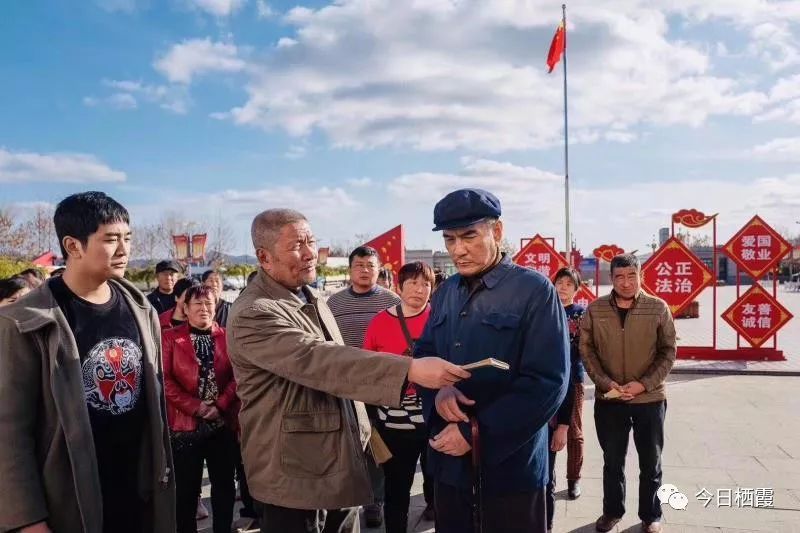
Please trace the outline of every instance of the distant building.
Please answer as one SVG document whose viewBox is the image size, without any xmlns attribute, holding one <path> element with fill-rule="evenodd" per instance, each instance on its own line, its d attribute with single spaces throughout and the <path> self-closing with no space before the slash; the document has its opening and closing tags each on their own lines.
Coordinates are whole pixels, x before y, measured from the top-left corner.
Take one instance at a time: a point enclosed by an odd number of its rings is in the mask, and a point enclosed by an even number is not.
<svg viewBox="0 0 800 533">
<path fill-rule="evenodd" d="M 437 268 L 450 275 L 456 272 L 456 268 L 447 252 L 438 251 L 434 251 L 430 249 L 406 249 L 405 256 L 407 263 L 418 261 L 428 264 L 435 269 Z"/>
<path fill-rule="evenodd" d="M 659 237 L 659 241 L 658 242 L 659 246 L 662 246 L 670 237 L 670 228 L 663 227 L 665 228 L 660 228 L 658 233 Z"/>
</svg>

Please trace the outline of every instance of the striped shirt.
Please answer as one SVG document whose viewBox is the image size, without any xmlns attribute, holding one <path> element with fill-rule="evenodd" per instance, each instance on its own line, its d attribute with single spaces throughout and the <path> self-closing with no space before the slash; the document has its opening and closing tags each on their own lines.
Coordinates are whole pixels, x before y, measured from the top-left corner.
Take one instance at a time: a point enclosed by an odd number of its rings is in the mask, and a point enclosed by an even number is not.
<svg viewBox="0 0 800 533">
<path fill-rule="evenodd" d="M 354 292 L 350 287 L 329 297 L 327 303 L 335 318 L 341 334 L 346 345 L 359 348 L 363 346 L 365 333 L 370 322 L 378 313 L 392 306 L 400 304 L 400 298 L 392 292 L 377 285 L 372 291 L 362 294 Z"/>
</svg>

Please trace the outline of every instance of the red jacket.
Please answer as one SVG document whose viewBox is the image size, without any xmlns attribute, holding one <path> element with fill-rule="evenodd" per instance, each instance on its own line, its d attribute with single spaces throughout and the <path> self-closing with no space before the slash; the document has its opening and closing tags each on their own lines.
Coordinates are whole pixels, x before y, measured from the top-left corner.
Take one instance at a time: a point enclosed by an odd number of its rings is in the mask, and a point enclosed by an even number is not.
<svg viewBox="0 0 800 533">
<path fill-rule="evenodd" d="M 164 385 L 169 426 L 172 431 L 192 431 L 196 429 L 198 419 L 195 415 L 201 403 L 199 396 L 199 365 L 191 339 L 189 325 L 188 323 L 162 332 L 163 363 Z M 227 351 L 225 329 L 214 323 L 212 327 L 212 337 L 214 341 L 214 367 L 216 380 L 219 390 L 219 395 L 216 404 L 229 428 L 236 431 L 239 406 L 239 401 L 236 395 L 236 385 Z"/>
<path fill-rule="evenodd" d="M 176 327 L 172 325 L 171 320 L 174 310 L 174 308 L 162 313 L 158 315 L 159 321 L 160 326 L 162 331 Z"/>
</svg>

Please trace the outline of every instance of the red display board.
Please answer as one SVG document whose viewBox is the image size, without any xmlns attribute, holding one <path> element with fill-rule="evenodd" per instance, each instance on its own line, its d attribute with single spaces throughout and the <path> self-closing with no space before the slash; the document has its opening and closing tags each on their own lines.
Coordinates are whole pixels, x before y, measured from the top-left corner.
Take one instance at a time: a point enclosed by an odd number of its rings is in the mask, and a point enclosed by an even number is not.
<svg viewBox="0 0 800 533">
<path fill-rule="evenodd" d="M 704 288 L 712 284 L 713 274 L 679 239 L 671 236 L 645 263 L 642 267 L 642 285 L 646 291 L 665 300 L 674 315 L 680 312 L 699 295 Z"/>
<path fill-rule="evenodd" d="M 759 279 L 778 265 L 781 259 L 791 251 L 791 246 L 788 242 L 757 215 L 756 215 L 735 235 L 722 247 L 725 253 L 755 280 Z"/>
<path fill-rule="evenodd" d="M 755 348 L 760 347 L 794 316 L 759 284 L 755 284 L 738 299 L 723 313 L 722 318 Z"/>
<path fill-rule="evenodd" d="M 557 252 L 544 238 L 537 234 L 514 256 L 513 262 L 517 264 L 537 271 L 547 277 L 552 281 L 558 271 L 562 268 L 569 266 L 567 262 L 562 255 Z"/>
</svg>

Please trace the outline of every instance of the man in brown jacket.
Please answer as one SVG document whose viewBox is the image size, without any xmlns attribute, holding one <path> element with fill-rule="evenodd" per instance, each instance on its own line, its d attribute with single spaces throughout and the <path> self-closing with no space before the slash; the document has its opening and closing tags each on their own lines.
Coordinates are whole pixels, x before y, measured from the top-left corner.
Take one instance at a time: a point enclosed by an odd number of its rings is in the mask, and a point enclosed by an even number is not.
<svg viewBox="0 0 800 533">
<path fill-rule="evenodd" d="M 139 291 L 122 279 L 131 247 L 128 214 L 125 208 L 99 191 L 72 195 L 59 203 L 53 220 L 67 265 L 63 276 L 52 278 L 18 302 L 0 310 L 0 530 L 33 533 L 175 533 L 174 483 L 162 385 L 160 329 L 155 311 Z"/>
<path fill-rule="evenodd" d="M 409 381 L 434 389 L 468 378 L 470 373 L 435 356 L 416 360 L 344 346 L 334 318 L 326 304 L 309 285 L 316 277 L 317 246 L 308 222 L 300 212 L 276 208 L 259 214 L 252 223 L 252 238 L 260 266 L 259 274 L 244 290 L 231 309 L 228 324 L 228 343 L 242 405 L 240 415 L 244 464 L 250 490 L 261 515 L 261 533 L 346 533 L 359 531 L 357 507 L 373 501 L 366 461 L 373 460 L 365 450 L 371 432 L 363 403 L 398 406 Z"/>
<path fill-rule="evenodd" d="M 590 304 L 581 324 L 580 349 L 587 372 L 596 385 L 595 402 L 595 424 L 604 459 L 603 478 L 603 513 L 596 523 L 596 530 L 603 532 L 610 531 L 624 515 L 625 487 L 624 471 L 629 435 L 632 428 L 640 466 L 639 501 L 638 513 L 642 523 L 642 532 L 653 533 L 661 531 L 661 508 L 657 493 L 662 481 L 661 457 L 666 406 L 665 380 L 674 363 L 676 354 L 676 334 L 670 309 L 664 301 L 641 291 L 641 274 L 639 260 L 630 253 L 614 257 L 611 262 L 612 292 Z"/>
</svg>

